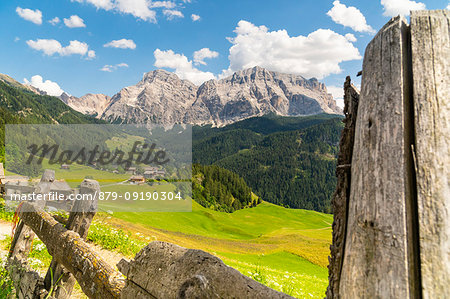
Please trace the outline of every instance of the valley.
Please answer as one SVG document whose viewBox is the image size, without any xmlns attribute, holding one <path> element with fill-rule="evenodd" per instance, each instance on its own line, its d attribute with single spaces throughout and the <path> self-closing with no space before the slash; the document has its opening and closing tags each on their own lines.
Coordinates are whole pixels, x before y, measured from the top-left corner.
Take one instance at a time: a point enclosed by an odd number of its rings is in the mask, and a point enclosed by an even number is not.
<svg viewBox="0 0 450 299">
<path fill-rule="evenodd" d="M 326 114 L 319 109 L 318 114 L 306 116 L 287 116 L 277 115 L 278 111 L 271 108 L 255 116 L 239 114 L 230 118 L 208 118 L 207 122 L 193 127 L 192 140 L 194 166 L 192 212 L 141 212 L 138 203 L 116 210 L 106 202 L 101 204 L 89 240 L 109 250 L 120 250 L 101 241 L 105 233 L 113 239 L 115 234 L 124 234 L 133 240 L 126 251 L 130 257 L 151 240 L 165 241 L 186 247 L 204 250 L 218 256 L 228 265 L 237 269 L 242 273 L 272 288 L 300 298 L 309 297 L 322 298 L 327 285 L 327 270 L 332 218 L 329 200 L 335 185 L 334 173 L 339 136 L 342 129 L 342 118 L 336 114 Z M 99 115 L 85 110 L 86 115 L 75 111 L 58 98 L 40 95 L 11 81 L 7 83 L 0 82 L 0 110 L 3 114 L 2 135 L 6 123 L 25 123 L 106 124 L 106 120 L 98 119 Z M 57 177 L 63 176 L 71 188 L 77 188 L 84 177 L 98 179 L 103 191 L 127 190 L 133 187 L 138 191 L 144 187 L 119 184 L 131 178 L 129 174 L 97 169 L 86 165 L 72 164 L 69 171 L 62 169 L 59 164 L 50 165 L 45 158 L 42 168 L 55 170 Z M 116 144 L 126 148 L 143 137 L 129 135 L 118 138 L 99 130 L 100 143 L 107 148 Z M 242 74 L 244 81 L 255 82 L 256 76 L 278 76 L 260 69 L 256 69 Z M 153 186 L 148 190 L 176 190 L 172 183 L 164 183 L 160 186 Z M 93 140 L 95 133 L 88 130 L 82 134 L 89 140 Z M 123 123 L 135 120 L 119 118 L 108 120 Z M 0 150 L 4 152 L 3 143 Z"/>
</svg>

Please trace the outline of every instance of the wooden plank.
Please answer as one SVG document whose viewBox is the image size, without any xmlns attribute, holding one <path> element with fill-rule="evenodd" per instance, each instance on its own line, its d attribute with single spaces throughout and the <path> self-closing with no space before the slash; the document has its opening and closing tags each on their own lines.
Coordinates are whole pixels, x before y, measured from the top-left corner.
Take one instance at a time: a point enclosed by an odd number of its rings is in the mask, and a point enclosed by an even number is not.
<svg viewBox="0 0 450 299">
<path fill-rule="evenodd" d="M 450 278 L 450 63 L 449 10 L 439 11 L 413 11 L 411 17 L 411 35 L 413 71 L 415 120 L 417 175 L 417 195 L 419 219 L 420 251 L 423 294 L 423 298 L 443 298 L 449 294 Z"/>
<path fill-rule="evenodd" d="M 26 260 L 31 250 L 32 243 L 35 235 L 33 231 L 22 222 L 24 221 L 19 221 L 15 230 L 14 236 L 12 240 L 8 257 L 9 258 L 15 257 L 20 260 Z"/>
<path fill-rule="evenodd" d="M 340 298 L 414 298 L 414 280 L 410 271 L 414 266 L 414 256 L 408 244 L 410 221 L 408 214 L 411 197 L 410 152 L 408 123 L 410 122 L 408 110 L 410 100 L 408 92 L 408 27 L 404 18 L 397 17 L 388 22 L 373 39 L 366 49 L 363 65 L 362 84 L 357 119 L 355 141 L 353 152 L 351 178 L 351 186 L 348 215 L 348 224 L 340 286 Z"/>
<path fill-rule="evenodd" d="M 78 234 L 66 228 L 55 220 L 39 206 L 25 202 L 24 207 L 27 212 L 21 212 L 19 216 L 23 220 L 25 224 L 31 228 L 47 247 L 48 251 L 57 262 L 60 263 L 74 275 L 83 291 L 90 298 L 99 298 L 103 299 L 114 298 L 120 298 L 120 293 L 126 283 L 121 279 L 121 274 L 113 268 L 94 251 L 89 246 Z"/>
<path fill-rule="evenodd" d="M 76 201 L 67 221 L 66 228 L 79 234 L 82 239 L 87 238 L 88 231 L 97 209 L 97 200 L 94 196 L 100 192 L 100 187 L 98 182 L 94 180 L 86 180 L 81 183 L 80 190 L 80 194 L 93 194 L 93 201 L 84 200 L 82 201 Z M 59 282 L 54 290 L 53 295 L 54 297 L 59 299 L 70 298 L 74 286 L 76 281 L 75 277 L 59 263 L 54 259 L 52 259 L 51 263 L 46 275 L 44 282 L 48 291 L 57 281 Z"/>
<path fill-rule="evenodd" d="M 11 245 L 9 254 L 8 258 L 15 257 L 21 259 L 26 260 L 28 256 L 31 249 L 33 240 L 35 235 L 31 228 L 26 226 L 21 219 L 17 226 Z M 53 182 L 55 178 L 55 173 L 51 170 L 45 170 L 42 176 L 39 184 L 37 188 L 26 186 L 21 187 L 31 188 L 32 192 L 40 193 L 44 194 L 49 192 L 48 185 L 49 182 Z M 24 206 L 20 205 L 17 212 L 19 212 Z M 46 203 L 42 201 L 37 204 L 43 205 Z"/>
<path fill-rule="evenodd" d="M 184 248 L 170 243 L 153 241 L 141 250 L 131 262 L 121 261 L 118 265 L 127 277 L 127 282 L 121 294 L 121 299 L 154 298 L 230 298 L 249 299 L 260 298 L 283 299 L 293 299 L 288 295 L 271 289 L 243 275 L 236 270 L 226 265 L 218 258 L 204 251 Z"/>
<path fill-rule="evenodd" d="M 345 118 L 343 121 L 345 125 L 340 140 L 340 149 L 337 164 L 336 174 L 337 178 L 337 187 L 332 199 L 333 213 L 334 214 L 332 244 L 329 249 L 331 254 L 328 267 L 329 273 L 329 285 L 327 289 L 327 298 L 339 298 L 339 285 L 342 266 L 347 226 L 348 203 L 350 195 L 351 173 L 351 166 L 354 143 L 357 113 L 359 101 L 359 92 L 351 82 L 350 77 L 347 77 L 344 86 L 344 100 L 345 106 L 344 110 Z"/>
</svg>

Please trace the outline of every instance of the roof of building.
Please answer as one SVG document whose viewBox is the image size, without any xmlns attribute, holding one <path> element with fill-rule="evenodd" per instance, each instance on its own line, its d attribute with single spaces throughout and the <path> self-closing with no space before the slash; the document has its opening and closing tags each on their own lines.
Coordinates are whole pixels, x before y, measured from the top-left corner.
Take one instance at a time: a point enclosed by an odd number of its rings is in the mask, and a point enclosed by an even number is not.
<svg viewBox="0 0 450 299">
<path fill-rule="evenodd" d="M 146 171 L 151 171 L 158 170 L 158 168 L 156 167 L 149 166 L 142 168 Z"/>
<path fill-rule="evenodd" d="M 69 186 L 67 182 L 63 181 L 55 181 L 51 183 L 50 191 L 51 190 L 69 191 L 71 191 L 71 187 Z"/>
<path fill-rule="evenodd" d="M 146 179 L 142 176 L 138 175 L 133 175 L 135 176 L 131 176 L 129 180 L 144 180 Z"/>
<path fill-rule="evenodd" d="M 4 176 L 4 178 L 2 178 L 2 183 L 5 184 L 10 184 L 23 185 L 27 185 L 28 183 L 29 177 L 17 175 L 12 175 L 14 176 Z"/>
</svg>

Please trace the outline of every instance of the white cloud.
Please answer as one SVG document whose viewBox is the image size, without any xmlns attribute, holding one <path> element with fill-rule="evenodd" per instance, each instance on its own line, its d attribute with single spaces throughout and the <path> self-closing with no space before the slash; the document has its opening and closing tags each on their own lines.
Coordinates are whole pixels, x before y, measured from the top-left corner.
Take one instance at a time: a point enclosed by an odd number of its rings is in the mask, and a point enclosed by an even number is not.
<svg viewBox="0 0 450 299">
<path fill-rule="evenodd" d="M 16 9 L 16 13 L 22 18 L 26 20 L 34 23 L 38 25 L 41 25 L 42 23 L 42 13 L 39 9 L 33 10 L 27 8 L 25 9 L 18 7 Z"/>
<path fill-rule="evenodd" d="M 171 20 L 175 18 L 184 18 L 184 16 L 182 12 L 178 10 L 173 10 L 165 9 L 164 11 L 163 9 L 163 14 L 168 18 L 166 19 Z"/>
<path fill-rule="evenodd" d="M 61 20 L 57 17 L 55 17 L 47 22 L 51 23 L 49 24 L 55 25 L 59 23 L 60 21 Z"/>
<path fill-rule="evenodd" d="M 198 64 L 206 65 L 205 59 L 209 59 L 216 58 L 219 56 L 219 53 L 215 51 L 213 51 L 208 48 L 201 48 L 203 49 L 194 52 L 193 57 L 193 58 L 195 65 L 200 65 Z"/>
<path fill-rule="evenodd" d="M 195 22 L 200 20 L 201 18 L 199 15 L 193 14 L 191 16 L 192 21 Z"/>
<path fill-rule="evenodd" d="M 113 1 L 109 0 L 71 0 L 71 2 L 73 2 L 84 3 L 82 2 L 88 3 L 93 5 L 98 9 L 110 10 L 114 8 L 114 6 Z"/>
<path fill-rule="evenodd" d="M 174 2 L 170 1 L 153 1 L 150 3 L 150 7 L 153 8 L 161 8 L 161 7 L 169 9 L 177 7 L 176 6 L 176 4 Z"/>
<path fill-rule="evenodd" d="M 88 58 L 88 59 L 92 59 L 95 58 L 96 55 L 94 50 L 88 50 L 87 54 Z"/>
<path fill-rule="evenodd" d="M 86 26 L 83 19 L 76 15 L 72 15 L 69 19 L 65 18 L 64 19 L 64 23 L 67 27 L 72 28 L 79 28 L 86 27 Z"/>
<path fill-rule="evenodd" d="M 344 92 L 343 87 L 335 86 L 327 86 L 327 91 L 332 94 L 333 98 L 336 100 L 336 103 L 339 107 L 344 108 L 344 101 L 343 96 L 344 98 Z"/>
<path fill-rule="evenodd" d="M 156 22 L 156 15 L 155 11 L 149 9 L 149 5 L 150 1 L 144 0 L 115 0 L 115 9 L 123 13 L 130 14 L 137 18 L 139 18 L 145 21 Z"/>
<path fill-rule="evenodd" d="M 16 42 L 20 41 L 20 38 L 19 37 L 15 37 L 14 42 Z"/>
<path fill-rule="evenodd" d="M 156 23 L 156 13 L 154 9 L 158 9 L 163 8 L 163 14 L 170 20 L 178 17 L 182 18 L 184 16 L 182 12 L 176 8 L 178 7 L 183 8 L 183 4 L 179 4 L 175 1 L 168 1 L 170 0 L 162 1 L 140 0 L 71 0 L 72 2 L 85 3 L 93 5 L 98 9 L 103 9 L 109 11 L 113 11 L 125 14 L 129 14 L 139 19 L 151 22 Z M 191 3 L 191 0 L 183 0 L 182 3 Z"/>
<path fill-rule="evenodd" d="M 413 10 L 421 10 L 426 9 L 426 5 L 424 3 L 412 1 L 410 0 L 381 0 L 381 4 L 384 8 L 384 12 L 383 15 L 385 16 L 394 17 L 398 15 L 409 15 L 410 11 Z"/>
<path fill-rule="evenodd" d="M 31 81 L 30 81 L 25 78 L 24 80 L 24 84 L 33 86 L 33 87 L 37 88 L 42 91 L 46 92 L 48 95 L 53 96 L 59 96 L 64 92 L 57 83 L 49 80 L 43 80 L 42 76 L 38 75 L 36 75 L 31 77 Z"/>
<path fill-rule="evenodd" d="M 348 34 L 345 34 L 345 38 L 350 42 L 356 42 L 357 40 L 357 38 L 355 37 L 356 36 L 350 33 L 346 33 Z"/>
<path fill-rule="evenodd" d="M 104 47 L 109 47 L 125 49 L 135 49 L 136 47 L 136 45 L 134 41 L 130 39 L 122 39 L 118 40 L 114 40 L 106 44 L 104 44 Z"/>
<path fill-rule="evenodd" d="M 127 68 L 129 67 L 128 64 L 124 63 L 118 63 L 120 64 L 112 65 L 105 65 L 99 70 L 106 72 L 112 72 L 118 69 L 119 68 Z"/>
<path fill-rule="evenodd" d="M 346 5 L 342 4 L 338 0 L 333 2 L 333 6 L 331 10 L 327 12 L 327 15 L 331 17 L 334 22 L 343 26 L 352 28 L 354 31 L 361 32 L 375 33 L 375 30 L 371 26 L 367 24 L 365 16 L 360 12 L 360 10 L 355 7 L 351 6 L 347 7 Z"/>
<path fill-rule="evenodd" d="M 88 44 L 76 40 L 70 41 L 69 46 L 63 47 L 59 41 L 52 39 L 38 39 L 36 40 L 29 40 L 26 42 L 28 46 L 36 50 L 44 52 L 45 55 L 51 56 L 57 54 L 61 56 L 69 56 L 75 54 L 82 56 L 87 56 L 88 59 L 91 59 L 95 57 L 95 51 L 89 49 Z"/>
<path fill-rule="evenodd" d="M 450 4 L 448 4 L 446 8 L 448 10 L 450 10 Z"/>
<path fill-rule="evenodd" d="M 341 73 L 340 63 L 344 61 L 358 60 L 362 58 L 357 48 L 343 36 L 329 29 L 319 29 L 311 33 L 307 36 L 302 36 L 290 37 L 286 30 L 270 31 L 264 26 L 256 26 L 249 22 L 241 20 L 235 30 L 236 37 L 227 39 L 233 44 L 229 51 L 229 56 L 230 64 L 229 69 L 224 71 L 223 76 L 236 71 L 256 66 L 260 66 L 273 71 L 296 74 L 306 77 L 315 77 L 319 79 L 323 78 L 331 74 L 336 74 Z"/>
<path fill-rule="evenodd" d="M 154 66 L 161 68 L 165 68 L 174 69 L 176 74 L 182 79 L 189 80 L 195 84 L 199 85 L 208 80 L 216 78 L 213 73 L 207 72 L 203 72 L 194 67 L 192 61 L 189 61 L 185 55 L 175 53 L 171 50 L 163 51 L 157 48 L 154 52 L 155 61 Z"/>
<path fill-rule="evenodd" d="M 112 10 L 116 11 L 120 13 L 129 14 L 133 16 L 142 20 L 152 22 L 156 22 L 156 15 L 155 11 L 151 10 L 152 2 L 147 0 L 70 0 L 73 2 L 93 4 L 97 9 L 103 9 L 108 11 Z M 161 2 L 167 2 L 165 1 L 158 1 Z"/>
</svg>

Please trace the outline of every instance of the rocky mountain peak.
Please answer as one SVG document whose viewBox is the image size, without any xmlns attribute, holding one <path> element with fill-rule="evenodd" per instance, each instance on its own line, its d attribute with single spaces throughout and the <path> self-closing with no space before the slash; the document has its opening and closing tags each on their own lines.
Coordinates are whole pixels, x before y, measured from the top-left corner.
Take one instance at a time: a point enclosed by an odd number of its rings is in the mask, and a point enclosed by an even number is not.
<svg viewBox="0 0 450 299">
<path fill-rule="evenodd" d="M 98 119 L 109 104 L 111 99 L 109 96 L 102 94 L 93 94 L 89 93 L 79 98 L 69 95 L 65 92 L 59 96 L 61 100 L 73 109 L 81 113 L 96 116 Z"/>
<path fill-rule="evenodd" d="M 123 89 L 112 98 L 110 103 L 103 113 L 102 118 L 111 121 L 144 123 L 149 122 L 154 122 L 166 124 L 175 123 L 210 124 L 219 126 L 254 116 L 259 116 L 269 113 L 275 113 L 281 115 L 307 115 L 321 113 L 341 113 L 331 95 L 327 93 L 325 85 L 314 78 L 308 80 L 300 76 L 274 72 L 257 66 L 237 72 L 226 78 L 219 80 L 209 80 L 198 87 L 189 81 L 180 79 L 177 75 L 163 70 L 157 70 L 144 74 L 143 78 L 138 84 Z"/>
</svg>

